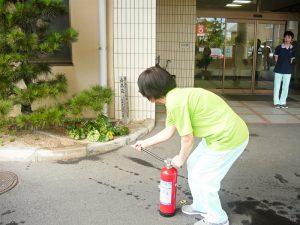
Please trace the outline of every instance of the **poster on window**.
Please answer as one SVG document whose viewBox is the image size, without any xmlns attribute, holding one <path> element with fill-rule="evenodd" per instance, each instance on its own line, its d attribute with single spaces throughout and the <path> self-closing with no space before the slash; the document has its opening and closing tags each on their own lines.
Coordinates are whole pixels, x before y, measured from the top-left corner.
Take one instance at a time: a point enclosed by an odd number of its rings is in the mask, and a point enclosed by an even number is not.
<svg viewBox="0 0 300 225">
<path fill-rule="evenodd" d="M 196 24 L 196 33 L 197 37 L 201 37 L 205 36 L 206 30 L 206 28 L 204 24 Z"/>
</svg>

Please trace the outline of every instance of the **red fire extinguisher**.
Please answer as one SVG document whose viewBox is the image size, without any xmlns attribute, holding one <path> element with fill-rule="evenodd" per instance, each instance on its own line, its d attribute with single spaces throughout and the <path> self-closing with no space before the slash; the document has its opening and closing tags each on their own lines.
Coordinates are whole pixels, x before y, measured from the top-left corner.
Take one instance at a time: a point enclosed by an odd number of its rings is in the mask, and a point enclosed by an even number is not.
<svg viewBox="0 0 300 225">
<path fill-rule="evenodd" d="M 169 160 L 161 170 L 160 177 L 160 213 L 161 215 L 169 217 L 174 215 L 176 211 L 176 200 L 177 180 L 177 169 L 173 167 L 172 166 Z"/>
<path fill-rule="evenodd" d="M 170 217 L 174 215 L 176 211 L 176 201 L 177 179 L 177 169 L 171 166 L 171 160 L 165 160 L 146 149 L 141 150 L 149 154 L 159 160 L 165 163 L 165 166 L 161 168 L 160 177 L 160 186 L 159 184 L 160 192 L 160 207 L 159 211 L 162 216 Z"/>
</svg>

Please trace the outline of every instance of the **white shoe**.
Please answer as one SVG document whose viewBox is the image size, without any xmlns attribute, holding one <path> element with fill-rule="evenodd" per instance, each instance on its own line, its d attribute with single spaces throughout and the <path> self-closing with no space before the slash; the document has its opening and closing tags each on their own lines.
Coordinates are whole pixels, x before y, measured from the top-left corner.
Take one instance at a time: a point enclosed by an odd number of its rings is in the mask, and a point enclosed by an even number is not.
<svg viewBox="0 0 300 225">
<path fill-rule="evenodd" d="M 204 219 L 201 220 L 193 224 L 196 225 L 229 225 L 229 221 L 228 220 L 222 223 L 213 223 L 209 222 Z"/>
<path fill-rule="evenodd" d="M 206 214 L 206 213 L 198 211 L 194 209 L 193 209 L 191 205 L 185 205 L 183 206 L 182 207 L 182 211 L 184 214 L 191 215 L 202 215 L 202 216 Z"/>
</svg>

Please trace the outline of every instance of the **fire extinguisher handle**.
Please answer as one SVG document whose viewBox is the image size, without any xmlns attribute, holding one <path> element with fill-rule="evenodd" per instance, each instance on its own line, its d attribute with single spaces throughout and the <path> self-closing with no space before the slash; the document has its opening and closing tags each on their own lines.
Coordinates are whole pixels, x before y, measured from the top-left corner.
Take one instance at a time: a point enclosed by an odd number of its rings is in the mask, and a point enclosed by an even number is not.
<svg viewBox="0 0 300 225">
<path fill-rule="evenodd" d="M 164 164 L 165 163 L 167 168 L 172 168 L 172 163 L 171 165 L 172 159 L 168 158 L 169 159 L 164 160 Z"/>
</svg>

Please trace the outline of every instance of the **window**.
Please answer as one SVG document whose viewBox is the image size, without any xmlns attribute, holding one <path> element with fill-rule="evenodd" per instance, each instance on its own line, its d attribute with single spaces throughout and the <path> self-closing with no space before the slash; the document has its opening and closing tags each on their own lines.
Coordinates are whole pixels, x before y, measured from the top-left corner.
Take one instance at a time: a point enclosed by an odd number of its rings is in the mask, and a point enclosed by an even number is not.
<svg viewBox="0 0 300 225">
<path fill-rule="evenodd" d="M 56 65 L 65 64 L 71 64 L 72 62 L 72 53 L 71 44 L 70 46 L 66 46 L 60 51 L 50 56 L 46 59 L 48 63 L 53 64 L 58 64 Z M 52 26 L 51 26 L 54 31 L 56 31 L 60 32 L 65 30 L 70 27 L 70 20 L 69 13 L 66 14 L 66 15 L 59 17 L 58 17 L 52 22 Z M 69 9 L 69 0 L 64 0 L 64 2 L 68 9 Z"/>
</svg>

